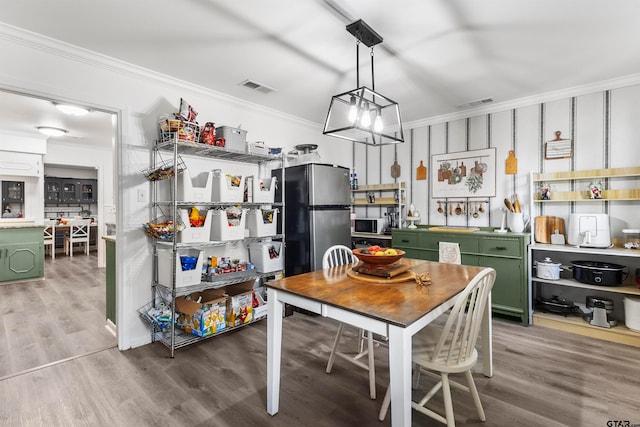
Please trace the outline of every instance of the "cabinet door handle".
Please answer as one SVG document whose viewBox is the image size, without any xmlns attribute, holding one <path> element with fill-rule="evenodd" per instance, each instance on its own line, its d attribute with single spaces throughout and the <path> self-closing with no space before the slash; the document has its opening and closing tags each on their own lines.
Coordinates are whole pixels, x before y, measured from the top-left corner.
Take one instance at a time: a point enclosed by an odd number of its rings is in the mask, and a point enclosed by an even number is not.
<svg viewBox="0 0 640 427">
<path fill-rule="evenodd" d="M 499 246 L 495 247 L 495 249 L 500 251 L 503 250 L 507 250 L 507 248 L 502 246 Z"/>
<path fill-rule="evenodd" d="M 409 240 L 403 239 L 400 241 L 403 243 L 409 243 Z"/>
</svg>

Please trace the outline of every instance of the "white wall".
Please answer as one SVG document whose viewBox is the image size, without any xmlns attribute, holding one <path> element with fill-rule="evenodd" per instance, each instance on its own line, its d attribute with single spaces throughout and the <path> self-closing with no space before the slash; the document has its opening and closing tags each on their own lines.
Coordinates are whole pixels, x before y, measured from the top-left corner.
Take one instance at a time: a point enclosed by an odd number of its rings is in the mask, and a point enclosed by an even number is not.
<svg viewBox="0 0 640 427">
<path fill-rule="evenodd" d="M 3 65 L 0 71 L 0 87 L 59 100 L 83 104 L 100 110 L 119 114 L 117 155 L 115 159 L 116 192 L 115 196 L 118 213 L 117 248 L 118 309 L 117 316 L 119 345 L 122 350 L 150 342 L 150 332 L 137 315 L 136 309 L 151 301 L 151 246 L 140 226 L 151 218 L 148 203 L 136 202 L 137 190 L 149 191 L 149 185 L 140 171 L 149 166 L 150 148 L 157 135 L 157 121 L 160 115 L 176 111 L 181 97 L 187 99 L 199 112 L 198 121 L 235 126 L 241 122 L 249 141 L 261 140 L 272 146 L 283 146 L 288 150 L 299 143 L 314 143 L 320 146 L 319 151 L 324 160 L 339 164 L 351 164 L 351 159 L 335 152 L 334 146 L 327 148 L 322 145 L 329 138 L 322 135 L 320 126 L 253 105 L 145 70 L 89 53 L 0 24 L 0 55 Z M 92 153 L 91 158 L 97 160 L 101 153 Z M 53 157 L 46 162 L 58 162 Z"/>
<path fill-rule="evenodd" d="M 399 181 L 408 181 L 408 203 L 414 203 L 421 214 L 423 224 L 442 225 L 486 226 L 499 227 L 505 197 L 512 198 L 517 191 L 524 213 L 536 215 L 555 215 L 567 219 L 571 212 L 597 212 L 608 213 L 611 219 L 612 237 L 622 237 L 621 228 L 640 228 L 640 218 L 637 214 L 637 202 L 630 201 L 546 204 L 542 207 L 531 207 L 530 173 L 636 166 L 640 165 L 640 145 L 637 141 L 640 130 L 640 78 L 635 78 L 635 84 L 621 86 L 612 81 L 610 90 L 600 84 L 591 91 L 583 87 L 574 97 L 568 92 L 564 98 L 551 94 L 527 103 L 519 103 L 512 107 L 507 104 L 495 107 L 484 113 L 473 111 L 448 117 L 428 119 L 423 123 L 409 124 L 410 130 L 405 132 L 406 143 L 396 146 L 398 158 L 403 167 Z M 490 198 L 488 212 L 476 219 L 463 215 L 445 216 L 437 212 L 438 204 L 431 196 L 431 182 L 415 180 L 415 170 L 421 159 L 431 174 L 431 155 L 495 147 L 497 172 L 495 197 Z M 362 185 L 391 182 L 390 166 L 393 161 L 393 147 L 364 148 L 356 147 L 355 165 Z M 562 138 L 572 138 L 574 145 L 574 153 L 571 159 L 544 160 L 544 142 L 555 139 L 555 131 L 561 131 Z M 509 150 L 514 150 L 518 161 L 518 174 L 505 175 L 505 162 Z M 639 178 L 631 178 L 624 182 L 616 182 L 616 187 L 640 188 Z M 563 191 L 568 184 L 552 183 L 552 190 Z M 579 182 L 575 191 L 586 190 L 589 182 Z M 371 215 L 358 207 L 358 216 Z"/>
</svg>

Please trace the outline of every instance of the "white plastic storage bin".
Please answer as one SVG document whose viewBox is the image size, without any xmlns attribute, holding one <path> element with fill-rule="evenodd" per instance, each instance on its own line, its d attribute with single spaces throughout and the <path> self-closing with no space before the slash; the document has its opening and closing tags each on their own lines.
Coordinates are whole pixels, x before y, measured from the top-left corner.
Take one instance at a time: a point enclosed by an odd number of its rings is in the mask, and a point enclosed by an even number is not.
<svg viewBox="0 0 640 427">
<path fill-rule="evenodd" d="M 213 178 L 211 200 L 213 202 L 227 202 L 240 203 L 244 201 L 245 176 L 239 175 L 226 174 L 220 171 L 213 171 Z"/>
<path fill-rule="evenodd" d="M 201 250 L 190 248 L 176 250 L 176 277 L 175 288 L 197 285 L 201 283 L 201 277 L 204 254 Z M 172 265 L 171 261 L 172 253 L 172 249 L 158 248 L 158 284 L 168 287 L 172 287 Z M 181 256 L 192 257 L 198 257 L 194 267 L 187 270 L 182 270 Z"/>
<path fill-rule="evenodd" d="M 284 257 L 282 251 L 282 246 L 281 242 L 262 242 L 260 243 L 253 243 L 249 245 L 250 259 L 258 272 L 265 273 L 282 270 L 284 265 L 283 261 Z"/>
<path fill-rule="evenodd" d="M 246 213 L 247 209 L 242 209 L 239 220 L 235 218 L 231 220 L 228 216 L 226 210 L 211 210 L 212 219 L 211 234 L 211 240 L 216 241 L 222 241 L 239 240 L 244 239 L 245 233 Z M 237 221 L 237 225 L 233 223 Z"/>
<path fill-rule="evenodd" d="M 627 327 L 633 331 L 640 332 L 640 298 L 637 297 L 625 296 L 623 301 L 624 305 L 625 317 L 625 323 Z"/>
<path fill-rule="evenodd" d="M 277 219 L 278 209 L 252 209 L 248 212 L 247 221 L 247 227 L 249 231 L 249 237 L 265 237 L 272 236 L 277 234 Z"/>
<path fill-rule="evenodd" d="M 191 177 L 189 170 L 185 170 L 184 173 L 178 175 L 178 183 L 177 200 L 191 202 L 211 202 L 213 173 L 211 172 L 204 172 L 198 175 L 194 178 Z"/>
<path fill-rule="evenodd" d="M 246 152 L 246 137 L 247 131 L 239 128 L 235 128 L 227 126 L 219 126 L 215 130 L 216 139 L 221 138 L 225 138 L 225 148 L 239 151 Z"/>
<path fill-rule="evenodd" d="M 265 178 L 255 178 L 255 176 L 252 180 L 252 201 L 255 203 L 274 203 L 275 189 L 277 185 L 277 177 Z"/>
<path fill-rule="evenodd" d="M 179 214 L 182 222 L 185 226 L 181 232 L 177 234 L 177 239 L 179 243 L 188 243 L 205 242 L 210 241 L 212 220 L 212 211 L 205 208 L 198 208 L 201 216 L 205 212 L 205 219 L 203 225 L 197 227 L 192 225 L 189 217 L 190 209 L 179 209 Z"/>
</svg>

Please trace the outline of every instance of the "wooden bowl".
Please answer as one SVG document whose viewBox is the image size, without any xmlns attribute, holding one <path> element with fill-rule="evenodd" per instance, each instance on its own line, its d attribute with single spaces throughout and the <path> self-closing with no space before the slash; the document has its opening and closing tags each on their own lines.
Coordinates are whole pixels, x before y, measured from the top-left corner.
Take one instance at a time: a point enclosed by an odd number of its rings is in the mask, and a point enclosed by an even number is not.
<svg viewBox="0 0 640 427">
<path fill-rule="evenodd" d="M 352 251 L 354 256 L 355 256 L 361 261 L 367 264 L 378 265 L 384 265 L 393 263 L 399 260 L 405 255 L 405 251 L 396 249 L 397 253 L 396 255 L 373 255 L 366 252 L 366 248 L 357 248 Z M 383 251 L 388 248 L 381 248 Z"/>
</svg>

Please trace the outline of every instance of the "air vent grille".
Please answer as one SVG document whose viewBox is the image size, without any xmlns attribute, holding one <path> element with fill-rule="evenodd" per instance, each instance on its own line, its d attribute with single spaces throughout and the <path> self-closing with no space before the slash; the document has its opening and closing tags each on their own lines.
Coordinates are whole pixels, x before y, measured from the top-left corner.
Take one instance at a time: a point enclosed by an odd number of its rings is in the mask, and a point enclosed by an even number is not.
<svg viewBox="0 0 640 427">
<path fill-rule="evenodd" d="M 493 98 L 489 97 L 488 98 L 480 99 L 481 100 L 472 101 L 468 103 L 462 104 L 457 105 L 456 108 L 470 108 L 479 106 L 491 103 L 494 101 Z"/>
<path fill-rule="evenodd" d="M 266 85 L 248 79 L 240 83 L 240 85 L 252 90 L 253 90 L 266 94 L 270 93 L 275 91 L 275 89 Z"/>
</svg>

